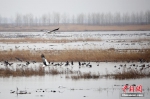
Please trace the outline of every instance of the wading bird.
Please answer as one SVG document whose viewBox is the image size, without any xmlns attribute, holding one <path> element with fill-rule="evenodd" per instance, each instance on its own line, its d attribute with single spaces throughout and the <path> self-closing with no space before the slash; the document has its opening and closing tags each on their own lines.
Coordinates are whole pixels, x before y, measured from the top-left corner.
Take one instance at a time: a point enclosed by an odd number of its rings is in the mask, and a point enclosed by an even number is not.
<svg viewBox="0 0 150 99">
<path fill-rule="evenodd" d="M 44 55 L 43 53 L 41 56 L 44 66 L 43 64 L 43 67 L 48 66 L 49 66 L 49 64 L 47 60 Z"/>
</svg>

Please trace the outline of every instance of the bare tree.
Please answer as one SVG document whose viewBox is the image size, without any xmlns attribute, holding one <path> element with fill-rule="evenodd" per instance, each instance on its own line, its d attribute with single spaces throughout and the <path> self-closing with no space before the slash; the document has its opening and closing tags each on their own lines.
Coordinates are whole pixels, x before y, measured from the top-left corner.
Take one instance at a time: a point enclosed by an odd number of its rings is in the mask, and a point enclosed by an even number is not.
<svg viewBox="0 0 150 99">
<path fill-rule="evenodd" d="M 150 11 L 146 11 L 145 13 L 146 21 L 147 24 L 150 24 Z"/>
<path fill-rule="evenodd" d="M 0 24 L 1 26 L 2 19 L 1 14 L 0 17 Z"/>
<path fill-rule="evenodd" d="M 60 19 L 60 14 L 55 12 L 53 14 L 53 21 L 55 22 L 52 22 L 56 25 L 59 25 Z"/>
<path fill-rule="evenodd" d="M 136 16 L 133 12 L 131 15 L 131 24 L 136 24 Z"/>
<path fill-rule="evenodd" d="M 45 27 L 46 23 L 47 17 L 45 13 L 44 16 L 43 14 L 41 19 L 42 21 L 42 25 L 44 25 Z"/>
<path fill-rule="evenodd" d="M 130 18 L 128 14 L 129 13 L 125 13 L 124 15 L 123 13 L 122 20 L 123 24 L 125 24 L 126 25 L 130 23 Z"/>
<path fill-rule="evenodd" d="M 47 16 L 47 21 L 48 25 L 51 25 L 51 16 L 50 12 Z"/>
<path fill-rule="evenodd" d="M 144 18 L 144 13 L 141 11 L 139 15 L 139 21 L 140 23 L 138 24 L 142 24 L 145 23 Z"/>
<path fill-rule="evenodd" d="M 65 24 L 67 23 L 67 16 L 65 12 L 64 15 L 63 13 L 61 17 L 62 19 L 62 23 Z"/>
<path fill-rule="evenodd" d="M 87 24 L 88 22 L 88 25 L 90 25 L 92 24 L 92 18 L 91 14 L 88 14 L 87 22 L 88 20 Z"/>
<path fill-rule="evenodd" d="M 78 15 L 77 18 L 77 23 L 79 24 L 83 24 L 84 22 L 84 14 L 82 13 Z"/>
<path fill-rule="evenodd" d="M 27 15 L 24 15 L 23 17 L 23 21 L 25 26 L 28 26 L 29 20 Z"/>
<path fill-rule="evenodd" d="M 76 16 L 72 15 L 72 24 L 75 24 L 75 17 Z"/>
<path fill-rule="evenodd" d="M 104 13 L 101 13 L 100 16 L 100 25 L 104 25 Z"/>
<path fill-rule="evenodd" d="M 35 21 L 33 22 L 35 26 L 38 26 L 38 18 L 36 16 L 33 20 Z"/>
<path fill-rule="evenodd" d="M 21 14 L 16 14 L 16 18 L 15 21 L 17 26 L 20 26 L 22 22 L 22 18 Z"/>
<path fill-rule="evenodd" d="M 96 23 L 96 17 L 95 13 L 92 13 L 92 25 L 95 25 Z"/>
<path fill-rule="evenodd" d="M 120 13 L 115 13 L 114 16 L 114 24 L 117 25 L 119 24 L 120 20 Z"/>
<path fill-rule="evenodd" d="M 91 13 L 85 14 L 81 13 L 76 15 L 71 15 L 71 18 L 70 15 L 65 13 L 63 15 L 62 13 L 60 18 L 60 15 L 60 14 L 55 12 L 51 14 L 50 13 L 41 15 L 41 17 L 39 17 L 35 16 L 35 17 L 31 14 L 27 14 L 23 15 L 18 13 L 15 15 L 15 18 L 8 18 L 0 16 L 0 24 L 10 24 L 14 23 L 15 25 L 20 26 L 25 25 L 25 26 L 42 25 L 51 25 L 53 23 L 55 25 L 63 24 L 67 24 L 71 23 L 73 24 L 77 23 L 77 24 L 100 25 L 117 25 L 126 24 L 124 25 L 131 24 L 150 24 L 150 10 L 143 12 L 142 11 L 137 13 L 134 12 L 130 14 L 129 13 L 125 13 L 121 14 L 118 12 L 114 14 L 110 13 Z"/>
<path fill-rule="evenodd" d="M 34 21 L 32 20 L 34 19 L 32 14 L 29 14 L 29 25 L 32 26 Z"/>
</svg>

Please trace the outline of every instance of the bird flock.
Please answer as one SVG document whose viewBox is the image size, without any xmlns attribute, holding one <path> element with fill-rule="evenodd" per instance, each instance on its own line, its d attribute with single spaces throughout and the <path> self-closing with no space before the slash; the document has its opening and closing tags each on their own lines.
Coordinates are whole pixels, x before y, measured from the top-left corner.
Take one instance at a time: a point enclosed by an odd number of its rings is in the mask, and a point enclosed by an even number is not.
<svg viewBox="0 0 150 99">
<path fill-rule="evenodd" d="M 19 44 L 7 43 L 3 44 L 3 42 L 0 46 L 0 50 L 8 52 L 10 49 L 15 50 L 28 50 L 34 52 L 42 53 L 43 50 L 48 50 L 48 51 L 52 50 L 56 51 L 52 54 L 57 54 L 57 50 L 64 50 L 73 49 L 73 48 L 81 50 L 83 49 L 87 50 L 98 49 L 114 49 L 121 52 L 125 50 L 134 50 L 139 51 L 143 49 L 149 48 L 150 42 L 148 39 L 150 38 L 150 33 L 148 32 L 136 32 L 135 30 L 135 33 L 133 32 L 126 33 L 122 32 L 101 32 L 103 33 L 95 32 L 80 32 L 82 33 L 77 32 L 71 33 L 69 32 L 59 33 L 52 36 L 56 38 L 54 39 L 70 39 L 87 38 L 91 37 L 89 38 L 101 39 L 101 41 L 79 41 L 64 43 L 39 43 L 27 44 L 17 43 Z M 43 63 L 43 67 L 48 66 L 53 66 L 55 67 L 60 66 L 65 66 L 65 67 L 69 66 L 72 68 L 76 65 L 77 65 L 79 69 L 83 67 L 91 68 L 95 66 L 100 66 L 100 62 L 99 64 L 98 61 L 96 65 L 93 65 L 90 61 L 86 62 L 79 61 L 74 64 L 74 62 L 73 61 L 59 62 L 48 62 L 43 54 L 41 56 Z M 10 62 L 7 60 L 1 60 L 1 65 L 3 65 L 7 67 L 15 65 L 19 67 L 29 67 L 30 65 L 33 66 L 38 64 L 40 63 L 33 60 L 35 59 L 27 61 L 19 58 L 20 57 L 15 57 L 17 63 L 14 64 L 11 60 Z M 3 34 L 1 31 L 0 36 L 2 38 L 9 38 L 8 35 L 12 36 L 14 38 L 22 38 L 22 36 L 29 36 L 33 35 L 35 37 L 39 35 L 41 33 L 31 33 L 31 35 L 27 33 L 28 34 L 22 33 L 7 33 Z M 124 65 L 114 66 L 114 68 L 119 69 L 126 66 L 128 69 L 132 69 L 134 66 L 135 68 L 134 69 L 139 69 L 140 67 L 140 70 L 149 69 L 149 64 L 145 65 L 143 64 L 136 66 L 138 65 L 133 65 L 128 67 L 126 64 L 122 64 Z M 145 40 L 141 41 L 136 40 L 136 38 L 142 39 L 146 39 Z M 59 30 L 59 28 L 52 30 L 51 32 Z M 52 35 L 50 33 L 47 37 L 47 38 Z"/>
</svg>

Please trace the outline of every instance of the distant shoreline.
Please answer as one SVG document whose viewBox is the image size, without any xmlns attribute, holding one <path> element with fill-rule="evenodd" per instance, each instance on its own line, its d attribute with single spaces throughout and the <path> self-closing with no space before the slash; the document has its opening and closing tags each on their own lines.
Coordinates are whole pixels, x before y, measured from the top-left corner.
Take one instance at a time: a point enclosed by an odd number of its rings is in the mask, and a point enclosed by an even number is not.
<svg viewBox="0 0 150 99">
<path fill-rule="evenodd" d="M 59 31 L 62 32 L 74 32 L 89 31 L 150 31 L 150 24 L 148 25 L 119 25 L 121 26 L 117 25 L 104 26 L 98 25 L 76 25 L 73 24 L 69 25 L 58 25 L 42 26 L 22 26 L 6 25 L 0 26 L 0 32 L 41 32 L 42 29 L 48 30 L 52 30 L 59 27 L 60 28 Z"/>
</svg>

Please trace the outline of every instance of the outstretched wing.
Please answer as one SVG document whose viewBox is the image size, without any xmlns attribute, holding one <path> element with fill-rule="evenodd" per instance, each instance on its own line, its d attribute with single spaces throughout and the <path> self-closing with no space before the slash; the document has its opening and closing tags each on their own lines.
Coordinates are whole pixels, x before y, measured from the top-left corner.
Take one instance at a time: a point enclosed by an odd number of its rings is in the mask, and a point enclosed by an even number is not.
<svg viewBox="0 0 150 99">
<path fill-rule="evenodd" d="M 42 58 L 43 64 L 46 66 L 50 65 L 49 64 L 47 60 L 48 59 Z"/>
<path fill-rule="evenodd" d="M 44 65 L 46 66 L 50 65 L 49 64 L 47 60 L 44 55 L 45 54 L 41 54 L 41 57 Z"/>
<path fill-rule="evenodd" d="M 53 30 L 49 32 L 47 33 L 49 33 L 59 30 L 59 28 Z"/>
<path fill-rule="evenodd" d="M 43 31 L 46 33 L 51 33 L 56 31 L 60 29 L 58 28 L 52 30 L 51 31 L 45 30 L 40 30 Z"/>
<path fill-rule="evenodd" d="M 45 60 L 46 66 L 50 64 L 48 62 L 46 58 Z"/>
</svg>

